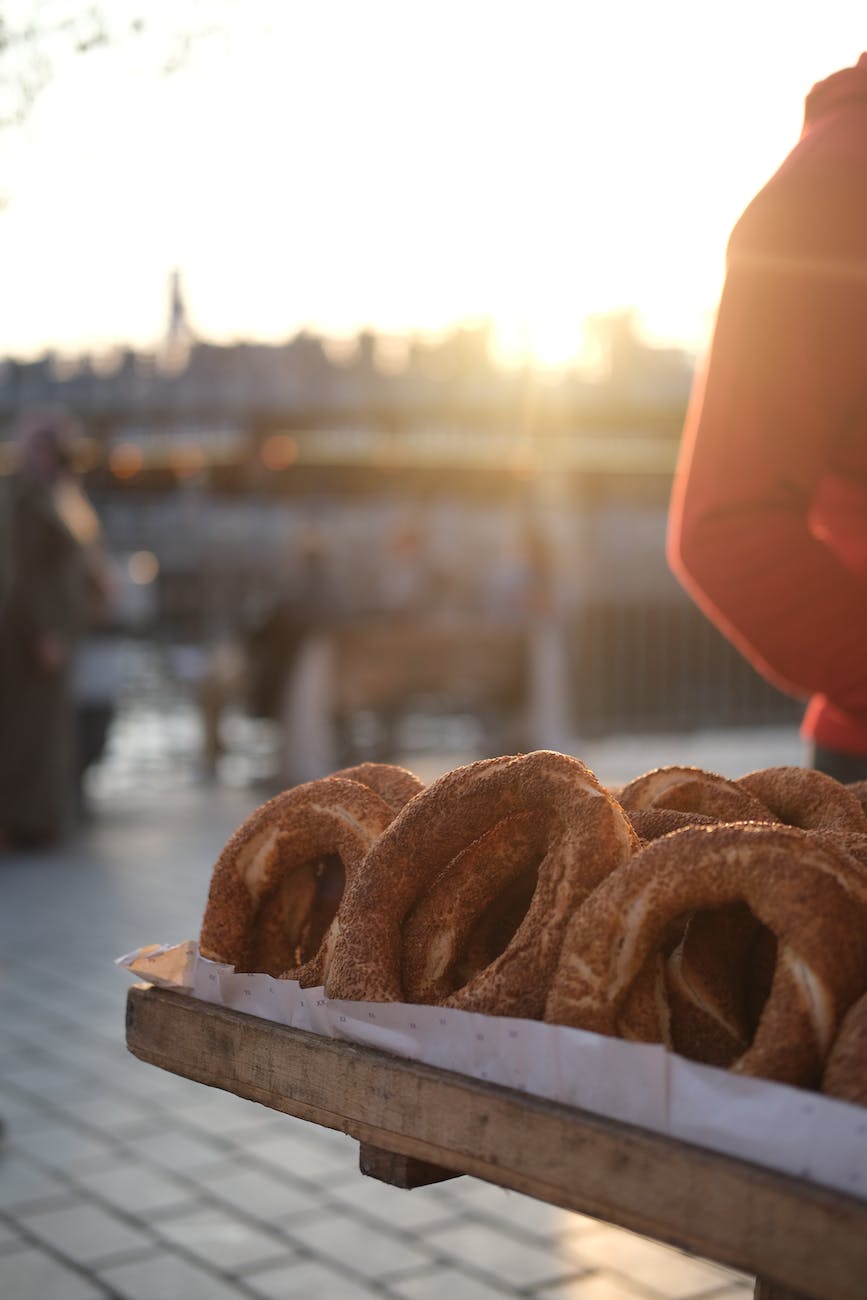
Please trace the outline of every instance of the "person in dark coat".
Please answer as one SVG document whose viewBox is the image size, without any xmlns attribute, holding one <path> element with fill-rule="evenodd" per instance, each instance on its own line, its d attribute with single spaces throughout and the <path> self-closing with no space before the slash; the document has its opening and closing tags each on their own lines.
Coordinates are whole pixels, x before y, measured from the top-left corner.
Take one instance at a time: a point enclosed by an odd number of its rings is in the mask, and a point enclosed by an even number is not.
<svg viewBox="0 0 867 1300">
<path fill-rule="evenodd" d="M 90 553 L 99 536 L 98 519 L 75 479 L 71 466 L 69 425 L 57 418 L 32 421 L 20 437 L 20 461 L 16 472 L 2 484 L 0 591 L 0 845 L 9 848 L 41 847 L 59 841 L 72 827 L 75 809 L 77 743 L 71 677 L 75 649 L 93 601 Z"/>
</svg>

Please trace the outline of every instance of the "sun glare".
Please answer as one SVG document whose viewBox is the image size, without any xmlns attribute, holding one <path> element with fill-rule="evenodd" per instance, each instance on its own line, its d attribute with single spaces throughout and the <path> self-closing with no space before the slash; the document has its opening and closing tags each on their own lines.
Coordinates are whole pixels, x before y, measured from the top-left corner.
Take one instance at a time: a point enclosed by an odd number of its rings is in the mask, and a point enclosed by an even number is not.
<svg viewBox="0 0 867 1300">
<path fill-rule="evenodd" d="M 728 231 L 739 213 L 798 137 L 805 94 L 815 80 L 858 58 L 863 37 L 862 5 L 827 0 L 821 23 L 803 21 L 798 4 L 736 0 L 701 7 L 684 0 L 526 3 L 324 0 L 309 6 L 253 0 L 246 6 L 220 6 L 221 37 L 194 47 L 187 65 L 167 79 L 133 42 L 59 67 L 25 132 L 8 147 L 0 265 L 4 304 L 0 349 L 16 354 L 52 345 L 67 351 L 111 344 L 153 345 L 164 328 L 168 271 L 180 266 L 193 327 L 209 339 L 286 339 L 303 327 L 345 337 L 366 326 L 387 334 L 442 331 L 461 321 L 491 319 L 500 356 L 570 366 L 582 355 L 584 319 L 597 312 L 635 307 L 650 336 L 700 346 L 718 294 Z M 193 10 L 179 2 L 170 21 L 183 27 Z M 63 195 L 62 238 L 55 222 L 57 194 Z"/>
</svg>

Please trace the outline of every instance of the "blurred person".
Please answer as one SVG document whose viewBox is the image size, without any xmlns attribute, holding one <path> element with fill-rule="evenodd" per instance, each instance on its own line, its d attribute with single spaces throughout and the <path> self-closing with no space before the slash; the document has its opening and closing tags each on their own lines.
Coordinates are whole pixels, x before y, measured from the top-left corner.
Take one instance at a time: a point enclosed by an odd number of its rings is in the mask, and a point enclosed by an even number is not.
<svg viewBox="0 0 867 1300">
<path fill-rule="evenodd" d="M 98 519 L 73 475 L 70 424 L 62 417 L 53 415 L 29 420 L 19 434 L 20 461 L 17 470 L 3 485 L 1 530 L 4 555 L 0 596 L 0 844 L 14 848 L 38 847 L 57 842 L 71 829 L 74 819 L 78 745 L 72 685 L 74 651 L 100 596 L 101 573 L 96 562 L 99 533 Z"/>
<path fill-rule="evenodd" d="M 78 814 L 83 817 L 89 812 L 84 779 L 89 770 L 101 760 L 105 752 L 123 678 L 123 644 L 118 636 L 119 618 L 119 584 L 116 567 L 101 541 L 101 532 L 97 523 L 97 533 L 87 545 L 86 605 L 84 626 L 75 651 L 71 682 L 76 724 L 76 789 Z"/>
<path fill-rule="evenodd" d="M 801 139 L 746 209 L 730 236 L 725 280 L 709 355 L 688 411 L 670 509 L 668 551 L 671 568 L 699 606 L 763 676 L 790 695 L 809 698 L 802 725 L 809 765 L 845 781 L 867 778 L 867 244 L 867 53 L 819 83 L 807 95 Z"/>
<path fill-rule="evenodd" d="M 380 579 L 380 601 L 384 613 L 401 614 L 419 614 L 428 611 L 428 564 L 426 526 L 418 514 L 418 506 L 409 508 L 397 519 L 386 537 Z"/>
</svg>

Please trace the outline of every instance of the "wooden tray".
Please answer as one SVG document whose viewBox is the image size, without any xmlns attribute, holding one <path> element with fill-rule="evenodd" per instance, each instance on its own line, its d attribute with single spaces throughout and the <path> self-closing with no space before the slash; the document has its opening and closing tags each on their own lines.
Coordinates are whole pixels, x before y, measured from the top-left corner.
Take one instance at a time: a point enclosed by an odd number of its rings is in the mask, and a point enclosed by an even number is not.
<svg viewBox="0 0 867 1300">
<path fill-rule="evenodd" d="M 864 1300 L 867 1295 L 867 1202 L 758 1166 L 563 1105 L 364 1047 L 291 1028 L 148 985 L 131 987 L 127 1005 L 127 1046 L 138 1058 L 172 1072 L 355 1137 L 361 1144 L 361 1171 L 407 1188 L 465 1173 L 672 1244 L 719 1263 L 757 1276 L 756 1295 L 765 1298 L 797 1295 L 817 1300 Z"/>
</svg>

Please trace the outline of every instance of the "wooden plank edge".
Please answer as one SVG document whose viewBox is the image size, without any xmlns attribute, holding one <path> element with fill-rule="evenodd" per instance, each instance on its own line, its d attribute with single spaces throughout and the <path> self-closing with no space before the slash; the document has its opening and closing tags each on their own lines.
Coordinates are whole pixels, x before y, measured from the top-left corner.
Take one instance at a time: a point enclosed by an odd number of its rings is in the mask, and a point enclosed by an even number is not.
<svg viewBox="0 0 867 1300">
<path fill-rule="evenodd" d="M 867 1274 L 867 1205 L 851 1197 L 714 1152 L 552 1102 L 353 1044 L 307 1033 L 148 986 L 129 989 L 127 1046 L 143 1061 L 340 1131 L 395 1153 L 477 1177 L 571 1210 L 604 1220 L 824 1300 L 859 1300 L 860 1279 Z M 447 1145 L 431 1125 L 432 1109 L 453 1126 Z M 576 1167 L 583 1175 L 580 1188 L 574 1185 Z"/>
</svg>

